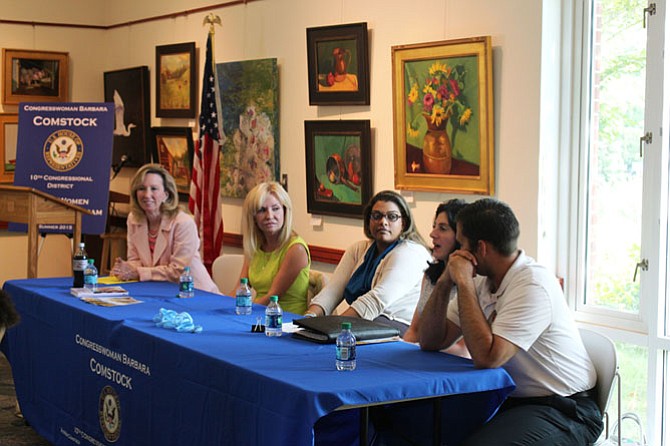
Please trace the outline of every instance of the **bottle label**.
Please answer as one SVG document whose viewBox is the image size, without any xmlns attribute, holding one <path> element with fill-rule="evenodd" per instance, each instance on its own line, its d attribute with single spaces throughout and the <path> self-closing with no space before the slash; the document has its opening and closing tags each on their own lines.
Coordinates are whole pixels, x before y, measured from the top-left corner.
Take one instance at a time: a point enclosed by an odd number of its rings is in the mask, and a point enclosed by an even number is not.
<svg viewBox="0 0 670 446">
<path fill-rule="evenodd" d="M 73 262 L 73 270 L 78 271 L 84 271 L 84 270 L 88 264 L 88 263 L 87 259 L 74 259 Z"/>
<path fill-rule="evenodd" d="M 336 354 L 337 360 L 345 361 L 354 360 L 356 356 L 355 346 L 338 346 L 336 350 Z"/>
<path fill-rule="evenodd" d="M 98 276 L 89 274 L 84 276 L 84 283 L 88 285 L 92 285 L 97 284 L 98 278 Z"/>
<path fill-rule="evenodd" d="M 252 306 L 252 302 L 251 295 L 249 294 L 239 294 L 237 295 L 236 296 L 236 306 L 239 307 L 250 307 Z"/>
<path fill-rule="evenodd" d="M 191 281 L 184 281 L 180 282 L 180 291 L 185 292 L 192 292 L 193 290 L 193 282 Z"/>
<path fill-rule="evenodd" d="M 266 315 L 266 328 L 273 329 L 280 329 L 282 326 L 282 315 Z"/>
</svg>

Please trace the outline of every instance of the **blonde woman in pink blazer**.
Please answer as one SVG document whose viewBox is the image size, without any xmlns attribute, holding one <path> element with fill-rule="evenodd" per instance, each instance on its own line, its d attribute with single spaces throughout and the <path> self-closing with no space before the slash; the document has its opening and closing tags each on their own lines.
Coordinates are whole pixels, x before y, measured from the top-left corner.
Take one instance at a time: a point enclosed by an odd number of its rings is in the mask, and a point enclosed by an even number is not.
<svg viewBox="0 0 670 446">
<path fill-rule="evenodd" d="M 111 273 L 122 280 L 159 281 L 168 281 L 177 282 L 185 267 L 190 266 L 195 288 L 221 294 L 202 262 L 199 251 L 200 242 L 196 225 L 191 215 L 180 209 L 175 179 L 159 164 L 146 164 L 138 170 L 131 183 L 131 211 L 127 220 L 127 261 L 117 258 Z"/>
</svg>

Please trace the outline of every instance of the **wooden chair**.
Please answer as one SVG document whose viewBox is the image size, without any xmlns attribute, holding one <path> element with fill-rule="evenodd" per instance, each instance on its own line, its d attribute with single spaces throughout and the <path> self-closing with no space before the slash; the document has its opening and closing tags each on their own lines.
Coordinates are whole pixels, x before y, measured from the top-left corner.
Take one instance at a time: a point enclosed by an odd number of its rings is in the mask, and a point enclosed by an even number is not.
<svg viewBox="0 0 670 446">
<path fill-rule="evenodd" d="M 127 214 L 119 212 L 116 208 L 116 204 L 127 205 L 131 202 L 129 195 L 113 191 L 109 192 L 109 204 L 107 221 L 105 233 L 101 234 L 102 244 L 102 250 L 99 268 L 99 275 L 108 275 L 115 259 L 118 257 L 125 257 L 126 254 L 127 236 L 126 222 Z"/>
</svg>

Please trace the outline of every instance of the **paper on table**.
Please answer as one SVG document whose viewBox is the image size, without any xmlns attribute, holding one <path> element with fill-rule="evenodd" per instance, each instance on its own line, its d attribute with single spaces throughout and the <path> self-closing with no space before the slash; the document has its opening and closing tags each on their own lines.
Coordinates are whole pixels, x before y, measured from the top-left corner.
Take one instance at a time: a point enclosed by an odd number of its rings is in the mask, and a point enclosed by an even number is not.
<svg viewBox="0 0 670 446">
<path fill-rule="evenodd" d="M 287 322 L 282 324 L 282 332 L 287 333 L 292 333 L 297 331 L 301 329 L 301 328 L 293 324 L 293 322 Z"/>
<path fill-rule="evenodd" d="M 118 286 L 104 286 L 98 287 L 94 290 L 86 288 L 71 288 L 70 291 L 73 296 L 81 298 L 86 297 L 111 297 L 126 296 L 129 294 L 127 290 L 122 287 L 117 285 Z"/>
<path fill-rule="evenodd" d="M 112 275 L 112 276 L 99 277 L 98 279 L 98 283 L 101 284 L 115 284 L 128 283 L 137 282 L 137 280 L 128 280 L 126 281 L 118 279 L 117 277 Z"/>
<path fill-rule="evenodd" d="M 143 302 L 129 296 L 123 296 L 121 297 L 84 297 L 79 300 L 81 300 L 88 303 L 100 306 L 110 307 L 117 306 L 122 306 L 135 304 Z"/>
</svg>

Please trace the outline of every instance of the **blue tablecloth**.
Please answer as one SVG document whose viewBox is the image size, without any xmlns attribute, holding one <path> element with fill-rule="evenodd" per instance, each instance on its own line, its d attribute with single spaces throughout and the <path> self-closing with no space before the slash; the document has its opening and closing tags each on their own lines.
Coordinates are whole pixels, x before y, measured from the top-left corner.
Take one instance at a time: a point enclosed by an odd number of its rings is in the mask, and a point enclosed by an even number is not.
<svg viewBox="0 0 670 446">
<path fill-rule="evenodd" d="M 264 307 L 254 305 L 253 314 L 239 317 L 234 311 L 234 299 L 198 291 L 193 299 L 176 299 L 177 284 L 156 282 L 123 284 L 141 304 L 119 307 L 100 307 L 82 302 L 68 294 L 71 278 L 17 280 L 5 282 L 4 289 L 11 295 L 22 318 L 21 324 L 9 330 L 2 346 L 12 366 L 17 394 L 25 417 L 40 434 L 57 445 L 90 444 L 143 445 L 254 445 L 269 444 L 308 445 L 314 442 L 313 427 L 319 418 L 342 407 L 447 395 L 471 394 L 470 404 L 463 404 L 464 398 L 458 399 L 457 416 L 481 423 L 493 414 L 515 384 L 503 369 L 476 370 L 470 361 L 439 353 L 422 352 L 417 346 L 401 342 L 359 346 L 356 371 L 339 373 L 335 368 L 334 347 L 299 340 L 287 335 L 275 339 L 251 332 L 251 327 L 263 313 Z M 190 312 L 196 324 L 204 326 L 202 334 L 182 333 L 156 326 L 152 320 L 161 308 Z M 284 322 L 300 317 L 286 314 Z"/>
</svg>

